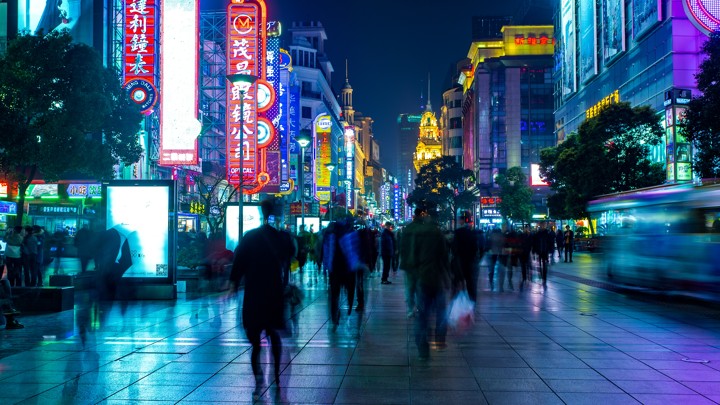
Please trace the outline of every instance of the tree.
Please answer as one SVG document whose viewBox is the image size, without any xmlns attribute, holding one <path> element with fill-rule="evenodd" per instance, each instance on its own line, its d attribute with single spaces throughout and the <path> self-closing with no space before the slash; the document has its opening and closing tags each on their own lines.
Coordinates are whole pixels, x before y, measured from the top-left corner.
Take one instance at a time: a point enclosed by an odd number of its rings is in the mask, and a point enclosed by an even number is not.
<svg viewBox="0 0 720 405">
<path fill-rule="evenodd" d="M 703 46 L 702 51 L 708 56 L 700 65 L 700 69 L 696 76 L 698 89 L 702 92 L 701 96 L 693 98 L 689 104 L 684 117 L 681 121 L 679 127 L 680 131 L 692 144 L 696 152 L 693 161 L 693 170 L 702 178 L 715 178 L 720 177 L 720 32 L 714 32 Z"/>
<path fill-rule="evenodd" d="M 25 192 L 33 180 L 40 176 L 46 181 L 56 181 L 68 174 L 81 174 L 99 179 L 113 178 L 113 166 L 119 161 L 128 164 L 138 161 L 142 151 L 137 135 L 142 117 L 137 107 L 122 88 L 117 73 L 103 66 L 101 57 L 88 45 L 72 43 L 69 34 L 56 32 L 46 35 L 22 35 L 10 43 L 6 53 L 0 59 L 0 173 L 8 183 L 9 193 L 17 191 L 19 199 L 18 223 L 22 223 Z"/>
<path fill-rule="evenodd" d="M 465 189 L 466 182 L 472 179 L 474 172 L 462 168 L 452 157 L 444 156 L 432 160 L 422 167 L 415 180 L 416 187 L 407 198 L 407 203 L 413 205 L 422 205 L 439 208 L 439 222 L 454 221 L 458 209 L 469 208 L 477 201 L 476 195 Z"/>
<path fill-rule="evenodd" d="M 503 174 L 499 174 L 496 179 L 496 183 L 501 187 L 500 195 L 501 201 L 499 208 L 500 212 L 504 219 L 510 219 L 516 222 L 525 223 L 530 223 L 534 209 L 532 202 L 532 191 L 527 183 L 527 178 L 520 167 L 511 167 Z"/>
<path fill-rule="evenodd" d="M 194 181 L 198 188 L 198 195 L 203 211 L 200 215 L 204 216 L 207 222 L 211 235 L 212 235 L 224 228 L 226 207 L 228 202 L 232 200 L 237 192 L 237 188 L 229 184 L 223 175 L 211 174 L 199 174 L 194 177 Z"/>
<path fill-rule="evenodd" d="M 661 184 L 666 179 L 662 163 L 651 162 L 648 158 L 651 145 L 659 144 L 663 135 L 663 130 L 654 111 L 649 106 L 631 107 L 628 102 L 609 105 L 597 116 L 583 122 L 580 126 L 577 134 L 570 135 L 567 140 L 558 146 L 541 151 L 540 171 L 542 175 L 557 194 L 550 200 L 551 215 L 564 219 L 587 217 L 587 203 L 595 196 Z"/>
</svg>

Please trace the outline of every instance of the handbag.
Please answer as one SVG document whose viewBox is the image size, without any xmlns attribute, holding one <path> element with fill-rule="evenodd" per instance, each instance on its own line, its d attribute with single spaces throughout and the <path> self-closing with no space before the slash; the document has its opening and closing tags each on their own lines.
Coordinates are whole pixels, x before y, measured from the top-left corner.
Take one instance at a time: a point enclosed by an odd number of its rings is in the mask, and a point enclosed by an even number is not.
<svg viewBox="0 0 720 405">
<path fill-rule="evenodd" d="M 462 332 L 470 328 L 474 323 L 474 310 L 475 304 L 469 297 L 466 290 L 462 290 L 453 298 L 448 316 L 448 325 L 451 329 Z"/>
</svg>

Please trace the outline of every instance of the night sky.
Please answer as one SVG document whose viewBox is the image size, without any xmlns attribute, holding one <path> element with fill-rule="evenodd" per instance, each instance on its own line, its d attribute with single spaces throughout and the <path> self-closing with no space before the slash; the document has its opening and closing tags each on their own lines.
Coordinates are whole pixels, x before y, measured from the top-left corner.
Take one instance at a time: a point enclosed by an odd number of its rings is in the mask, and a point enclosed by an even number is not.
<svg viewBox="0 0 720 405">
<path fill-rule="evenodd" d="M 443 92 L 451 87 L 450 73 L 458 61 L 466 57 L 471 43 L 471 17 L 475 15 L 496 16 L 515 16 L 518 20 L 526 14 L 525 22 L 551 24 L 551 0 L 453 0 L 436 2 L 411 0 L 267 0 L 269 19 L 282 21 L 286 31 L 293 21 L 320 21 L 327 32 L 326 52 L 335 69 L 332 86 L 337 94 L 345 81 L 345 58 L 349 64 L 349 79 L 354 91 L 354 109 L 374 119 L 374 133 L 381 147 L 381 159 L 386 167 L 395 153 L 393 139 L 396 135 L 396 120 L 399 113 L 417 113 L 427 101 L 427 78 L 429 72 L 431 79 L 430 100 L 434 111 L 438 114 Z M 222 8 L 228 3 L 215 0 L 201 2 L 203 9 Z M 533 8 L 527 14 L 521 10 L 522 3 L 532 3 Z"/>
</svg>

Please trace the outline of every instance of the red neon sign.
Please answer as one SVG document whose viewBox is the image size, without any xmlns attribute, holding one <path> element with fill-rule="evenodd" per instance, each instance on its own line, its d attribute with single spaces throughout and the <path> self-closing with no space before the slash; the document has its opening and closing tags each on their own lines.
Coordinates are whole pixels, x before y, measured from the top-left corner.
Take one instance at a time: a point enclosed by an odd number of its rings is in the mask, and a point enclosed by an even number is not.
<svg viewBox="0 0 720 405">
<path fill-rule="evenodd" d="M 241 84 L 235 85 L 228 83 L 227 90 L 226 146 L 227 182 L 236 185 L 255 185 L 258 181 L 258 117 L 257 100 L 258 90 L 257 83 L 249 86 Z M 227 13 L 227 74 L 249 74 L 264 79 L 264 57 L 266 50 L 266 8 L 263 0 L 232 0 Z M 242 101 L 240 93 L 244 93 Z"/>
<path fill-rule="evenodd" d="M 555 43 L 554 38 L 550 38 L 544 35 L 538 37 L 532 36 L 524 37 L 526 36 L 516 36 L 514 40 L 516 45 L 551 45 Z"/>
</svg>

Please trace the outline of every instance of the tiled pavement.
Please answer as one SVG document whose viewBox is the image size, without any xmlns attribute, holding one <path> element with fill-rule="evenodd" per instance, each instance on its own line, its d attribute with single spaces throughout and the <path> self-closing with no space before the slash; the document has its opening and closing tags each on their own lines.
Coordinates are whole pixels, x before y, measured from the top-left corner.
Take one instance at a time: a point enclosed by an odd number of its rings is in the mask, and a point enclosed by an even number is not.
<svg viewBox="0 0 720 405">
<path fill-rule="evenodd" d="M 432 351 L 430 361 L 419 361 L 412 334 L 412 322 L 406 319 L 401 274 L 392 279 L 393 285 L 380 285 L 379 278 L 367 279 L 368 301 L 366 312 L 343 317 L 339 329 L 333 332 L 328 323 L 328 308 L 324 282 L 305 276 L 306 297 L 285 338 L 281 389 L 271 382 L 260 398 L 260 403 L 527 404 L 703 404 L 720 403 L 720 311 L 710 306 L 668 303 L 653 299 L 623 295 L 584 284 L 559 275 L 587 274 L 594 257 L 580 254 L 574 263 L 554 265 L 547 291 L 536 283 L 524 291 L 488 292 L 484 268 L 475 325 L 464 334 L 451 334 L 447 351 Z M 198 297 L 182 297 L 175 302 L 137 302 L 94 310 L 79 301 L 76 311 L 23 317 L 26 329 L 0 331 L 0 403 L 48 404 L 65 403 L 251 403 L 254 383 L 249 363 L 249 346 L 239 321 L 238 299 L 214 294 Z M 88 325 L 87 342 L 83 348 L 77 325 Z M 264 349 L 263 361 L 271 361 Z"/>
</svg>

